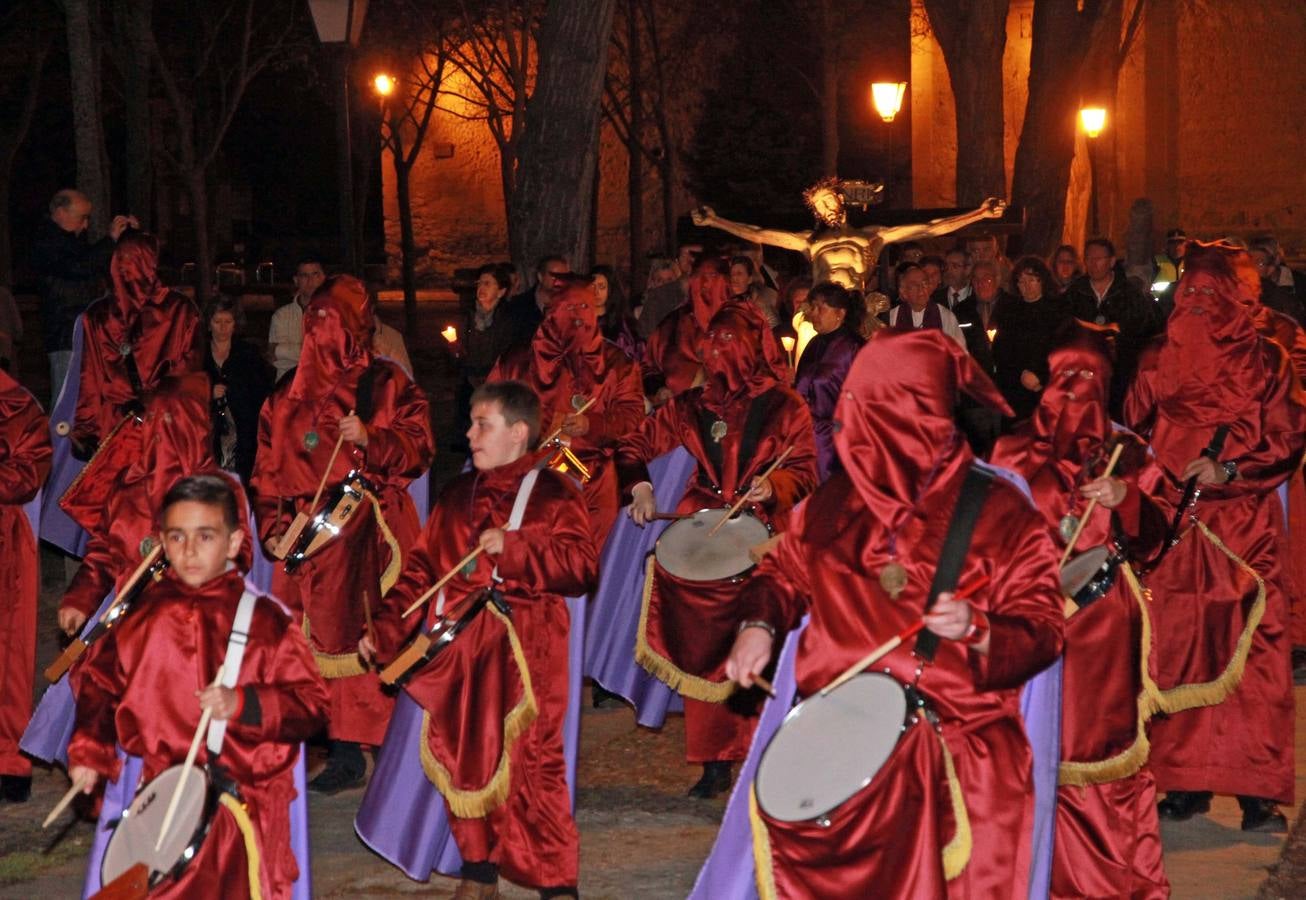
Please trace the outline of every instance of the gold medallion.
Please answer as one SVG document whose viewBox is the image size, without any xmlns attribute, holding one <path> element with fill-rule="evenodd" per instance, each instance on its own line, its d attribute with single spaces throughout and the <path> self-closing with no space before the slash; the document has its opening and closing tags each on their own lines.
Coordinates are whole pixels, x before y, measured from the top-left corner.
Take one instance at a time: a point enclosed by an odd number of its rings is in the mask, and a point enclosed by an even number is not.
<svg viewBox="0 0 1306 900">
<path fill-rule="evenodd" d="M 152 536 L 146 535 L 141 541 L 139 545 L 139 551 L 142 558 L 147 557 L 152 551 L 154 547 L 154 540 Z"/>
<path fill-rule="evenodd" d="M 573 410 L 578 412 L 585 406 L 586 398 L 583 394 L 572 394 L 570 402 Z"/>
<path fill-rule="evenodd" d="M 317 447 L 320 441 L 318 433 L 314 430 L 310 430 L 304 435 L 303 442 L 305 448 L 311 452 Z"/>
<path fill-rule="evenodd" d="M 729 431 L 725 420 L 718 419 L 711 424 L 710 435 L 715 443 L 720 443 Z"/>
<path fill-rule="evenodd" d="M 1067 514 L 1060 519 L 1058 528 L 1060 536 L 1064 542 L 1068 544 L 1073 537 L 1079 525 L 1079 518 L 1071 514 Z"/>
<path fill-rule="evenodd" d="M 891 599 L 897 599 L 908 584 L 908 576 L 904 567 L 896 561 L 891 561 L 880 570 L 879 577 L 879 582 L 881 586 L 889 595 Z"/>
</svg>

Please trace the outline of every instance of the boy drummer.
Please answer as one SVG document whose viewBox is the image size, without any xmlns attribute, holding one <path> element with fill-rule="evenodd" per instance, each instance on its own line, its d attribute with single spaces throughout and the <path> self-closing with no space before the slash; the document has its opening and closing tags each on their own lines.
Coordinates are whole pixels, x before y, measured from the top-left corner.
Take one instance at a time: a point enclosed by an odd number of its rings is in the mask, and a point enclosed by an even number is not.
<svg viewBox="0 0 1306 900">
<path fill-rule="evenodd" d="M 464 864 L 456 898 L 497 898 L 499 876 L 540 890 L 542 897 L 577 896 L 579 842 L 565 777 L 563 726 L 568 694 L 568 611 L 563 597 L 580 593 L 596 578 L 597 559 L 584 498 L 568 477 L 549 469 L 536 470 L 530 450 L 538 440 L 540 405 L 537 396 L 522 382 L 487 382 L 472 395 L 472 425 L 468 433 L 474 470 L 459 475 L 445 488 L 395 588 L 387 594 L 375 618 L 375 639 L 363 637 L 358 650 L 365 659 L 392 660 L 422 622 L 434 623 L 437 612 L 456 620 L 488 588 L 510 615 L 488 604 L 441 654 L 413 674 L 404 689 L 422 706 L 426 720 L 418 748 L 426 776 L 442 795 Z M 461 561 L 458 572 L 418 615 L 404 617 L 404 611 Z M 469 549 L 481 549 L 483 557 L 465 561 Z"/>
<path fill-rule="evenodd" d="M 216 766 L 241 795 L 238 804 L 223 798 L 197 855 L 175 880 L 164 882 L 151 893 L 158 898 L 196 896 L 221 883 L 223 897 L 287 898 L 300 869 L 290 846 L 289 808 L 296 795 L 292 777 L 301 741 L 319 729 L 328 707 L 328 695 L 304 636 L 275 602 L 262 597 L 256 602 L 234 688 L 214 683 L 220 666 L 227 665 L 238 606 L 246 588 L 242 573 L 250 563 L 251 543 L 241 524 L 247 520 L 242 492 L 223 475 L 188 476 L 177 482 L 162 499 L 161 536 L 169 566 L 160 581 L 147 587 L 138 609 L 94 647 L 76 674 L 77 724 L 68 752 L 70 776 L 89 794 L 102 779 L 118 779 L 122 769 L 115 747 L 143 759 L 142 784 L 184 760 L 203 709 L 226 726 L 221 753 L 214 759 L 204 745 L 195 764 Z M 98 866 L 94 866 L 90 881 L 98 881 Z"/>
</svg>

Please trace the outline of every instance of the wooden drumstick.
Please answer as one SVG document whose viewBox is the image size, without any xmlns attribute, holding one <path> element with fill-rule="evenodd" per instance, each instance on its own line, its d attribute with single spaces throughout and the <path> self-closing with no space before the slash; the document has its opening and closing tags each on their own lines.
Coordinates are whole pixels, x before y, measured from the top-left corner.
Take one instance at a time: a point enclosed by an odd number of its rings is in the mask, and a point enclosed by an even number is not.
<svg viewBox="0 0 1306 900">
<path fill-rule="evenodd" d="M 922 629 L 924 625 L 923 620 L 914 623 L 877 647 L 861 659 L 852 665 L 818 692 L 823 696 L 827 694 L 878 661 Z M 956 593 L 955 599 L 967 599 L 989 583 L 989 575 L 981 574 L 971 581 Z"/>
<path fill-rule="evenodd" d="M 183 773 L 172 793 L 154 850 L 159 851 L 175 817 L 181 794 L 195 761 L 201 740 L 212 716 L 211 709 L 205 707 L 193 737 L 183 767 Z M 210 687 L 220 685 L 224 668 L 220 666 Z"/>
<path fill-rule="evenodd" d="M 1065 549 L 1059 563 L 1059 568 L 1064 566 L 1073 552 L 1077 542 L 1091 514 L 1098 503 L 1098 499 L 1094 496 L 1089 502 L 1083 514 L 1079 519 L 1072 536 Z M 1110 476 L 1123 450 L 1123 442 L 1117 442 L 1112 452 L 1107 465 L 1101 477 L 1106 478 Z"/>
<path fill-rule="evenodd" d="M 484 551 L 484 547 L 479 545 L 466 555 L 448 571 L 430 588 L 425 592 L 404 611 L 403 617 L 406 618 L 418 609 L 465 566 Z"/>
<path fill-rule="evenodd" d="M 334 464 L 343 443 L 343 433 L 338 436 L 326 467 L 319 482 L 312 502 L 308 511 L 310 517 L 319 503 Z M 350 409 L 348 416 L 355 416 L 355 409 Z"/>
<path fill-rule="evenodd" d="M 549 444 L 558 438 L 562 433 L 564 427 L 560 426 L 547 437 L 539 444 L 538 449 L 542 450 Z M 572 414 L 579 415 L 587 411 L 598 399 L 597 395 L 589 399 L 579 408 L 575 410 Z"/>
<path fill-rule="evenodd" d="M 283 533 L 277 546 L 273 552 L 273 556 L 280 561 L 286 558 L 304 530 L 308 526 L 322 496 L 336 459 L 343 443 L 343 435 L 339 433 L 327 465 L 323 472 L 311 503 L 306 510 L 297 513 L 288 529 Z M 347 415 L 354 415 L 355 410 L 351 409 Z"/>
<path fill-rule="evenodd" d="M 753 676 L 754 685 L 763 690 L 770 698 L 775 699 L 776 694 L 772 683 L 759 674 Z"/>
<path fill-rule="evenodd" d="M 707 533 L 706 538 L 713 538 L 728 520 L 734 517 L 745 504 L 752 489 L 750 487 L 730 508 L 726 515 Z M 788 457 L 794 448 L 791 446 L 786 448 L 758 478 L 759 481 L 764 480 Z"/>
<path fill-rule="evenodd" d="M 65 810 L 71 803 L 77 795 L 83 791 L 86 786 L 84 782 L 78 781 L 74 781 L 73 783 L 42 823 L 42 828 L 48 828 Z"/>
</svg>

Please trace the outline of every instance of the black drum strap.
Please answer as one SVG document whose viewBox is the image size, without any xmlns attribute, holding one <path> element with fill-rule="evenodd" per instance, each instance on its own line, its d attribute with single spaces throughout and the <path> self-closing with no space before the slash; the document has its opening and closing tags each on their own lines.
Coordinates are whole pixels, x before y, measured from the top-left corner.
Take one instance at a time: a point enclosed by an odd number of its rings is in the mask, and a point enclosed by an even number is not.
<svg viewBox="0 0 1306 900">
<path fill-rule="evenodd" d="M 750 404 L 739 449 L 738 460 L 741 474 L 752 461 L 763 428 L 771 418 L 771 414 L 781 396 L 780 392 L 774 388 L 755 398 Z M 700 404 L 698 409 L 697 424 L 700 438 L 719 484 L 724 478 L 724 461 L 721 444 L 712 438 L 711 429 L 718 416 Z M 741 483 L 739 489 L 745 488 Z"/>
<path fill-rule="evenodd" d="M 925 606 L 925 613 L 932 609 L 939 594 L 955 589 L 970 546 L 974 528 L 991 486 L 993 476 L 976 465 L 972 465 L 968 470 L 949 524 Z M 938 646 L 938 635 L 923 629 L 917 639 L 914 650 L 915 655 L 924 662 L 932 662 Z"/>
<path fill-rule="evenodd" d="M 374 390 L 378 367 L 374 360 L 364 371 L 360 377 L 357 385 L 355 405 L 355 413 L 365 423 L 370 422 L 375 410 Z"/>
</svg>

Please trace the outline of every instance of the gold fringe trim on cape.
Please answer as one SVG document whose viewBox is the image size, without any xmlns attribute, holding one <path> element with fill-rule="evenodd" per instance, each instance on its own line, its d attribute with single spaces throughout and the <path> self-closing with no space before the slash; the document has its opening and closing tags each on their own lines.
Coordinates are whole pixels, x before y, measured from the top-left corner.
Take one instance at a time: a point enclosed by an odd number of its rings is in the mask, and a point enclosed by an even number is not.
<svg viewBox="0 0 1306 900">
<path fill-rule="evenodd" d="M 1064 761 L 1059 764 L 1057 784 L 1080 787 L 1105 783 L 1131 776 L 1141 769 L 1150 755 L 1150 743 L 1147 737 L 1146 725 L 1155 709 L 1157 689 L 1150 676 L 1149 665 L 1152 631 L 1146 599 L 1140 583 L 1129 564 L 1124 561 L 1119 567 L 1139 607 L 1141 618 L 1140 641 L 1140 668 L 1143 687 L 1135 701 L 1137 726 L 1135 739 L 1129 747 L 1119 753 L 1105 759 L 1091 762 Z"/>
<path fill-rule="evenodd" d="M 941 735 L 938 735 L 942 753 L 956 827 L 955 835 L 942 850 L 942 858 L 945 880 L 953 880 L 963 872 L 969 861 L 973 846 L 973 838 L 963 792 L 955 768 L 952 756 Z"/>
<path fill-rule="evenodd" d="M 684 696 L 704 702 L 723 703 L 735 692 L 737 686 L 733 681 L 714 682 L 683 671 L 670 660 L 653 650 L 646 639 L 647 624 L 655 573 L 655 556 L 649 553 L 636 638 L 635 660 L 651 674 Z"/>
<path fill-rule="evenodd" d="M 963 792 L 955 768 L 952 756 L 941 735 L 936 732 L 941 748 L 956 829 L 952 838 L 941 850 L 942 864 L 945 880 L 951 881 L 960 875 L 968 864 L 973 848 L 973 838 Z M 758 808 L 754 786 L 749 787 L 749 814 L 755 870 L 755 880 L 761 900 L 774 900 L 779 896 L 775 883 L 769 834 Z"/>
<path fill-rule="evenodd" d="M 390 559 L 380 577 L 380 590 L 379 597 L 383 597 L 397 581 L 401 572 L 403 563 L 403 556 L 401 546 L 388 525 L 384 517 L 379 500 L 372 492 L 368 491 L 364 495 L 371 501 L 375 519 L 383 539 L 389 547 L 391 551 Z"/>
<path fill-rule="evenodd" d="M 357 676 L 364 674 L 368 671 L 357 653 L 330 654 L 321 652 L 311 645 L 310 639 L 310 646 L 319 671 L 323 678 L 330 679 L 337 679 Z M 304 615 L 302 622 L 302 631 L 307 641 L 311 637 L 310 622 L 308 616 Z"/>
<path fill-rule="evenodd" d="M 59 504 L 62 510 L 63 499 L 73 494 L 100 456 L 118 435 L 124 426 L 135 417 L 128 414 L 115 425 L 78 472 L 60 497 Z"/>
<path fill-rule="evenodd" d="M 466 790 L 455 787 L 451 773 L 431 753 L 427 737 L 430 725 L 429 713 L 424 711 L 418 739 L 419 755 L 423 770 L 430 781 L 446 800 L 453 815 L 463 818 L 482 818 L 506 801 L 510 788 L 510 759 L 512 747 L 516 740 L 536 718 L 538 712 L 530 674 L 518 637 L 509 619 L 493 607 L 487 605 L 485 611 L 499 619 L 506 628 L 515 661 L 519 670 L 523 686 L 523 697 L 504 719 L 504 743 L 496 770 L 487 784 L 478 789 Z"/>
<path fill-rule="evenodd" d="M 1196 527 L 1210 543 L 1256 581 L 1257 594 L 1235 647 L 1234 653 L 1222 673 L 1215 679 L 1206 683 L 1185 684 L 1160 691 L 1155 703 L 1157 710 L 1170 714 L 1199 707 L 1217 705 L 1227 698 L 1237 687 L 1243 675 L 1253 636 L 1263 617 L 1266 606 L 1267 589 L 1263 578 L 1231 550 L 1201 520 L 1196 520 Z"/>
<path fill-rule="evenodd" d="M 774 880 L 774 872 L 772 866 L 771 847 L 766 826 L 759 813 L 754 784 L 749 786 L 749 816 L 753 855 L 755 866 L 755 880 L 760 900 L 776 900 L 778 893 Z"/>
<path fill-rule="evenodd" d="M 242 835 L 247 858 L 248 877 L 251 900 L 262 900 L 260 873 L 261 860 L 256 831 L 245 807 L 230 794 L 224 792 L 220 794 L 219 801 L 232 815 Z"/>
</svg>

